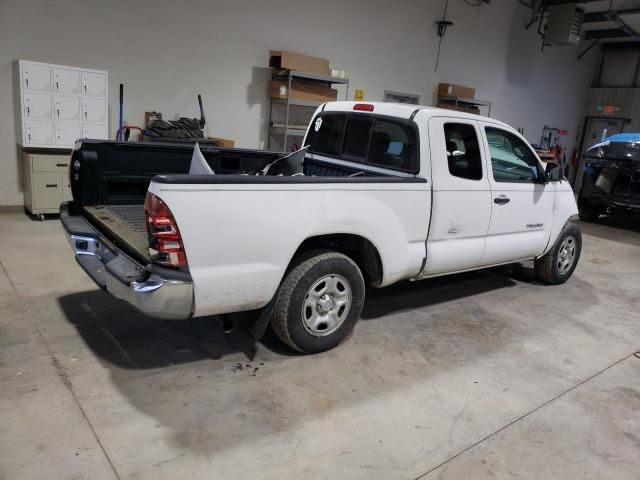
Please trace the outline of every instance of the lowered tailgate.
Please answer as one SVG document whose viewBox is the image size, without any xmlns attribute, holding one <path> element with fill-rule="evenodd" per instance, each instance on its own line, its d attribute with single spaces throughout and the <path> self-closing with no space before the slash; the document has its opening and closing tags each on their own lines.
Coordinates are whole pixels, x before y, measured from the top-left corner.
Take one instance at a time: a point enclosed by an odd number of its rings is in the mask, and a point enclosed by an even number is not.
<svg viewBox="0 0 640 480">
<path fill-rule="evenodd" d="M 122 241 L 115 241 L 115 234 L 107 237 L 105 227 L 90 222 L 86 212 L 82 215 L 74 215 L 69 202 L 63 202 L 60 211 L 60 218 L 70 245 L 75 254 L 75 258 L 78 263 L 99 287 L 151 316 L 169 319 L 184 319 L 190 317 L 193 311 L 193 284 L 189 273 L 161 267 L 154 264 L 141 262 L 124 250 Z M 100 220 L 113 226 L 117 222 L 120 229 L 123 219 L 120 215 L 117 219 Z M 132 229 L 124 229 L 119 235 L 130 238 L 126 242 L 130 241 Z M 107 215 L 101 210 L 100 215 Z"/>
<path fill-rule="evenodd" d="M 144 205 L 140 204 L 132 205 L 111 205 L 89 206 L 83 207 L 85 217 L 101 231 L 115 244 L 144 264 L 149 263 L 149 247 L 146 224 Z"/>
</svg>

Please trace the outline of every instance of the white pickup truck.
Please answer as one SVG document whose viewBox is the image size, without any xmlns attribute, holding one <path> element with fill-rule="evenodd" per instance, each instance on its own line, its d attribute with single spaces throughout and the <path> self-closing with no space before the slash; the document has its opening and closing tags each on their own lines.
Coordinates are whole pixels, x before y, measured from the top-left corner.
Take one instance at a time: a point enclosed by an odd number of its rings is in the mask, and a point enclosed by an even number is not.
<svg viewBox="0 0 640 480">
<path fill-rule="evenodd" d="M 383 103 L 330 102 L 319 106 L 306 132 L 304 160 L 296 165 L 277 161 L 282 154 L 250 150 L 202 147 L 203 155 L 216 175 L 188 175 L 194 145 L 118 143 L 88 140 L 77 144 L 71 159 L 70 179 L 74 200 L 61 205 L 61 219 L 78 262 L 101 288 L 152 316 L 174 319 L 254 310 L 258 336 L 269 322 L 280 339 L 299 352 L 314 353 L 335 347 L 351 332 L 361 313 L 365 297 L 365 282 L 379 288 L 404 280 L 417 280 L 532 259 L 539 280 L 552 284 L 564 283 L 575 269 L 581 250 L 581 232 L 570 220 L 578 213 L 572 190 L 556 165 L 542 163 L 524 138 L 511 127 L 490 118 L 435 108 Z"/>
</svg>

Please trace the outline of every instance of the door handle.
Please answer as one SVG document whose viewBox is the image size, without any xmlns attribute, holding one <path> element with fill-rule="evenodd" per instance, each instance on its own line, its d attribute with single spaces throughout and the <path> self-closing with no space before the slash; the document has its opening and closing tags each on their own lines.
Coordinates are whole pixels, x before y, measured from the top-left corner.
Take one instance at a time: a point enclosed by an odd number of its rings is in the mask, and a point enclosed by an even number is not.
<svg viewBox="0 0 640 480">
<path fill-rule="evenodd" d="M 499 205 L 503 205 L 509 203 L 510 201 L 510 199 L 504 195 L 500 195 L 499 197 L 494 198 L 494 203 Z"/>
</svg>

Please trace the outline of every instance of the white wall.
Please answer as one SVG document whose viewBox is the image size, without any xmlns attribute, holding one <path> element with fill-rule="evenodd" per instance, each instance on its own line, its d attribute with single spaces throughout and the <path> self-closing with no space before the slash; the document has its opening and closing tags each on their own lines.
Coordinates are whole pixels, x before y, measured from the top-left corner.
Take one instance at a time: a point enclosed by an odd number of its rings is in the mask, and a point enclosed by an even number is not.
<svg viewBox="0 0 640 480">
<path fill-rule="evenodd" d="M 354 87 L 365 89 L 365 100 L 380 100 L 385 89 L 421 94 L 421 103 L 431 106 L 436 83 L 444 81 L 477 87 L 477 97 L 494 102 L 492 116 L 524 129 L 529 141 L 538 142 L 544 124 L 570 129 L 567 144 L 571 147 L 582 111 L 597 49 L 577 63 L 575 47 L 550 48 L 541 53 L 539 39 L 535 32 L 522 29 L 529 11 L 514 0 L 493 0 L 490 6 L 471 8 L 462 0 L 450 0 L 447 18 L 454 22 L 442 44 L 439 72 L 434 72 L 437 38 L 433 22 L 442 16 L 443 2 L 422 0 L 329 0 L 304 2 L 300 0 L 185 0 L 181 1 L 119 0 L 0 0 L 0 205 L 22 204 L 22 190 L 16 142 L 14 80 L 15 60 L 22 59 L 109 70 L 110 78 L 110 132 L 114 136 L 117 120 L 117 84 L 125 84 L 125 121 L 141 125 L 145 109 L 162 111 L 165 119 L 179 115 L 198 116 L 196 93 L 203 94 L 210 135 L 236 139 L 236 146 L 258 148 L 266 139 L 268 49 L 287 49 L 331 59 L 332 65 L 347 71 Z"/>
</svg>

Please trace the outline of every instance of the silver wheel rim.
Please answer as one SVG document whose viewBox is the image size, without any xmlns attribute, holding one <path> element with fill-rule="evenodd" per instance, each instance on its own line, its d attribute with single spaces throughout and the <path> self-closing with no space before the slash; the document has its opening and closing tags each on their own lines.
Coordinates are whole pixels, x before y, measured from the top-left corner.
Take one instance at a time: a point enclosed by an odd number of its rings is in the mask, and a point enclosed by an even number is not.
<svg viewBox="0 0 640 480">
<path fill-rule="evenodd" d="M 306 331 L 315 336 L 325 336 L 334 332 L 343 324 L 349 313 L 352 302 L 352 291 L 349 283 L 342 275 L 329 274 L 316 281 L 310 288 L 305 296 L 301 312 L 302 322 Z"/>
<path fill-rule="evenodd" d="M 562 275 L 566 274 L 571 268 L 574 262 L 576 253 L 577 242 L 575 237 L 571 236 L 567 236 L 563 241 L 561 245 L 558 253 L 557 264 L 558 272 Z"/>
</svg>

